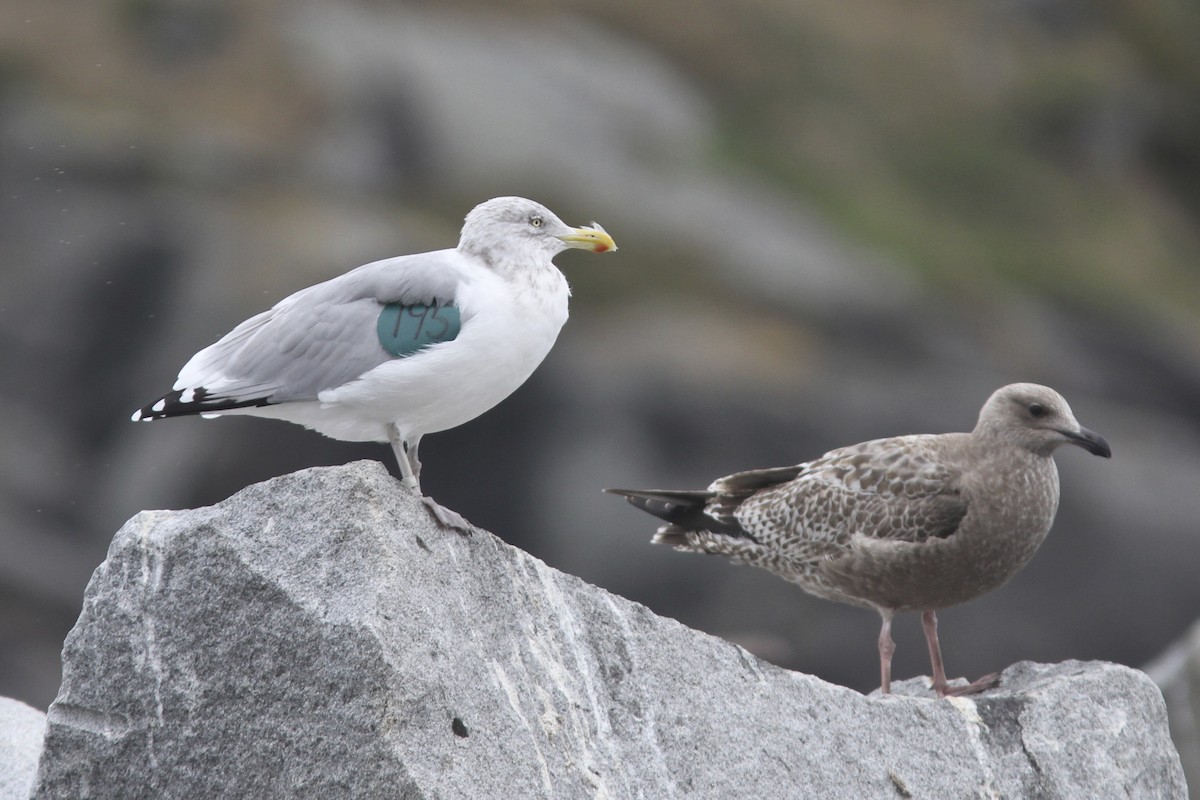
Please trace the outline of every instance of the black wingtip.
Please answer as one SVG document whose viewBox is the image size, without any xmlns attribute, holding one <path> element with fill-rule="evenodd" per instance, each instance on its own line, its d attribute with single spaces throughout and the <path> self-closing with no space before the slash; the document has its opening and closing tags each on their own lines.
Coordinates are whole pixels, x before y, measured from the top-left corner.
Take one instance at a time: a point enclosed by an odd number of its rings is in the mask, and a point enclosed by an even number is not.
<svg viewBox="0 0 1200 800">
<path fill-rule="evenodd" d="M 606 489 L 605 491 L 623 497 L 633 506 L 652 515 L 669 522 L 675 522 L 681 511 L 702 511 L 708 496 L 702 492 L 651 490 Z"/>
<path fill-rule="evenodd" d="M 272 405 L 268 398 L 235 399 L 212 396 L 205 388 L 175 390 L 134 412 L 131 421 L 150 421 L 172 417 L 186 416 L 245 408 Z"/>
<path fill-rule="evenodd" d="M 706 531 L 744 538 L 754 538 L 734 519 L 724 521 L 710 514 L 710 504 L 714 499 L 713 493 L 707 490 L 647 490 L 605 489 L 606 492 L 625 497 L 631 505 L 668 523 L 656 535 L 655 542 L 676 545 L 686 545 L 685 533 L 689 531 Z"/>
</svg>

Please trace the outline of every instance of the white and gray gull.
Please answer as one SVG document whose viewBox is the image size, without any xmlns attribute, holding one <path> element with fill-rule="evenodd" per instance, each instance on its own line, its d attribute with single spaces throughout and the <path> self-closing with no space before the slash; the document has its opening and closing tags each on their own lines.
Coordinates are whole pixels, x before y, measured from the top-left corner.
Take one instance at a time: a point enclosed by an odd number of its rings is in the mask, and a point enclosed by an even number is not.
<svg viewBox="0 0 1200 800">
<path fill-rule="evenodd" d="M 568 316 L 569 285 L 551 259 L 568 247 L 603 252 L 617 249 L 613 239 L 599 226 L 571 228 L 541 204 L 520 197 L 499 197 L 480 204 L 466 216 L 457 248 L 379 260 L 298 292 L 237 326 L 220 340 L 197 353 L 183 367 L 171 391 L 133 414 L 134 421 L 198 414 L 207 417 L 237 414 L 287 420 L 339 440 L 391 442 L 405 485 L 420 495 L 418 448 L 422 435 L 456 427 L 487 411 L 523 384 L 550 351 Z M 467 529 L 462 517 L 425 497 L 424 501 L 445 526 Z"/>
<path fill-rule="evenodd" d="M 990 675 L 964 686 L 947 683 L 937 635 L 937 610 L 968 601 L 1004 584 L 1030 560 L 1050 530 L 1059 502 L 1059 478 L 1052 454 L 1061 444 L 1076 444 L 1096 456 L 1111 457 L 1111 448 L 1102 437 L 1078 424 L 1063 396 L 1044 386 L 1020 382 L 1000 388 L 985 402 L 973 432 L 905 436 L 876 440 L 834 450 L 813 461 L 793 466 L 742 472 L 723 477 L 701 491 L 610 490 L 666 522 L 652 539 L 682 551 L 726 555 L 736 562 L 763 567 L 819 597 L 875 609 L 882 617 L 879 647 L 882 694 L 890 691 L 893 615 L 900 611 L 920 611 L 932 666 L 932 687 L 939 697 L 972 693 L 996 685 L 997 675 Z"/>
</svg>

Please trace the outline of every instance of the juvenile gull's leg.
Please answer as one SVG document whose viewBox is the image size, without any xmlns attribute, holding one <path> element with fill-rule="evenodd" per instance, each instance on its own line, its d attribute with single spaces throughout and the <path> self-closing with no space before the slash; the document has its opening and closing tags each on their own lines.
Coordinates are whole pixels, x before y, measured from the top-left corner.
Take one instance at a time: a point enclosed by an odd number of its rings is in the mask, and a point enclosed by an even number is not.
<svg viewBox="0 0 1200 800">
<path fill-rule="evenodd" d="M 895 650 L 895 644 L 890 633 L 893 614 L 892 610 L 880 610 L 882 625 L 878 643 L 880 659 L 881 681 L 881 694 L 890 694 L 890 689 L 892 656 Z"/>
<path fill-rule="evenodd" d="M 932 679 L 932 687 L 939 698 L 950 696 L 959 696 L 976 693 L 995 687 L 999 682 L 999 673 L 991 673 L 963 686 L 949 686 L 945 673 L 937 630 L 936 612 L 931 609 L 922 612 L 922 623 L 928 645 L 933 674 Z"/>
</svg>

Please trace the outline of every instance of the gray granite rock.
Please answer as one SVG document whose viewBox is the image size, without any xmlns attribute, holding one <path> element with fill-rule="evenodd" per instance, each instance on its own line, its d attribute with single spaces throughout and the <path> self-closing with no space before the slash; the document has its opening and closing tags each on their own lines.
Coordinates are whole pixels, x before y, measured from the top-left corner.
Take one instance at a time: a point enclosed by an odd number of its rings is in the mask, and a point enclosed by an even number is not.
<svg viewBox="0 0 1200 800">
<path fill-rule="evenodd" d="M 1179 753 L 1187 781 L 1192 787 L 1200 787 L 1200 622 L 1197 622 L 1182 638 L 1146 667 L 1146 671 L 1160 688 L 1164 696 L 1168 711 L 1171 735 Z"/>
<path fill-rule="evenodd" d="M 46 714 L 17 700 L 0 697 L 0 800 L 25 800 L 29 795 L 35 779 L 46 726 Z"/>
<path fill-rule="evenodd" d="M 435 528 L 424 509 L 374 462 L 307 470 L 250 487 L 217 506 L 181 512 L 143 512 L 122 527 L 87 590 L 83 613 L 64 647 L 64 683 L 52 707 L 35 798 L 353 797 L 360 798 L 965 798 L 1033 796 L 1048 798 L 1185 797 L 1184 783 L 1158 690 L 1142 673 L 1110 664 L 1017 665 L 1005 672 L 1001 688 L 974 700 L 937 701 L 927 696 L 870 697 L 759 661 L 737 646 L 696 632 L 555 570 L 483 531 L 468 537 Z M 924 683 L 909 681 L 896 691 L 928 696 Z"/>
</svg>

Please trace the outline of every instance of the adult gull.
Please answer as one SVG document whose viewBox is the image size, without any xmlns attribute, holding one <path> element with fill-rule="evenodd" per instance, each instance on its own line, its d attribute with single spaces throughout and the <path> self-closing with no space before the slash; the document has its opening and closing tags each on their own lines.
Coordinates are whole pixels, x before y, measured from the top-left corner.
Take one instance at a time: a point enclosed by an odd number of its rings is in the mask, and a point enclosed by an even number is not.
<svg viewBox="0 0 1200 800">
<path fill-rule="evenodd" d="M 339 440 L 391 442 L 405 485 L 420 496 L 418 447 L 423 435 L 459 426 L 488 410 L 522 385 L 549 352 L 568 316 L 569 285 L 551 259 L 562 250 L 576 248 L 599 253 L 617 249 L 613 239 L 599 226 L 571 228 L 540 203 L 517 197 L 499 197 L 480 204 L 466 216 L 457 248 L 380 260 L 302 290 L 249 319 L 189 359 L 170 392 L 132 414 L 134 421 L 198 414 L 207 417 L 239 414 L 287 420 Z M 470 527 L 458 514 L 422 497 L 442 524 L 464 530 Z"/>
<path fill-rule="evenodd" d="M 1111 449 L 1102 437 L 1079 425 L 1063 396 L 1045 386 L 1020 382 L 1000 388 L 985 402 L 973 432 L 899 436 L 840 448 L 801 465 L 733 473 L 698 491 L 607 490 L 625 496 L 633 505 L 666 521 L 652 540 L 682 551 L 726 555 L 736 562 L 763 567 L 819 597 L 875 609 L 882 617 L 879 647 L 882 694 L 890 693 L 893 615 L 899 611 L 920 611 L 932 666 L 932 688 L 939 697 L 976 692 L 996 685 L 996 674 L 965 685 L 948 685 L 937 635 L 936 610 L 968 601 L 1004 584 L 1030 560 L 1050 530 L 1059 501 L 1059 480 L 1052 454 L 1062 444 L 1076 444 L 1096 456 L 1111 457 Z"/>
</svg>

